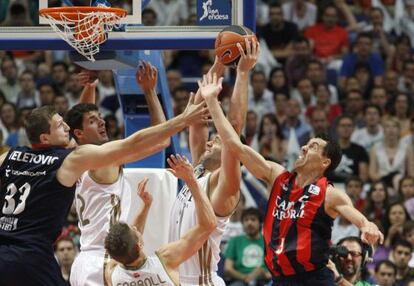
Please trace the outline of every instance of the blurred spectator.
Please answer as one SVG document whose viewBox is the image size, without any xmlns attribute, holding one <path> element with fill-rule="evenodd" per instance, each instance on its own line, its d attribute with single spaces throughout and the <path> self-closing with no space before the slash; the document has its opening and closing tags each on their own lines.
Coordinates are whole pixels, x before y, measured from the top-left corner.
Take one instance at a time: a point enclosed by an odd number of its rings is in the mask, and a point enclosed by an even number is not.
<svg viewBox="0 0 414 286">
<path fill-rule="evenodd" d="M 114 82 L 113 75 L 111 70 L 102 70 L 98 72 L 97 78 L 98 76 L 98 81 L 96 86 L 98 99 L 97 100 L 98 104 L 103 112 L 106 114 L 111 113 L 115 113 L 119 106 L 118 101 L 116 95 L 116 90 Z"/>
<path fill-rule="evenodd" d="M 182 85 L 182 77 L 181 73 L 177 70 L 171 70 L 173 69 L 169 70 L 168 70 L 166 74 L 167 76 L 167 80 L 170 93 L 172 93 L 174 90 Z"/>
<path fill-rule="evenodd" d="M 405 240 L 400 240 L 392 245 L 391 257 L 395 264 L 397 269 L 396 282 L 396 286 L 404 286 L 406 282 L 407 282 L 414 277 L 414 269 L 408 266 L 408 264 L 412 256 L 413 248 L 410 243 Z"/>
<path fill-rule="evenodd" d="M 351 136 L 355 128 L 355 124 L 352 117 L 348 115 L 342 115 L 338 117 L 336 125 L 336 133 L 338 142 L 342 152 L 342 158 L 337 168 L 332 173 L 328 175 L 328 178 L 334 182 L 344 182 L 352 176 L 357 176 L 364 182 L 366 182 L 368 178 L 368 164 L 369 158 L 364 148 L 357 144 L 351 142 Z"/>
<path fill-rule="evenodd" d="M 343 216 L 339 216 L 334 220 L 333 224 L 331 240 L 333 244 L 335 244 L 342 239 L 349 236 L 358 236 L 359 234 L 359 229 L 354 225 L 347 220 Z"/>
<path fill-rule="evenodd" d="M 298 101 L 294 99 L 289 99 L 287 103 L 286 114 L 286 119 L 282 125 L 282 132 L 285 138 L 287 138 L 288 142 L 291 135 L 296 139 L 299 146 L 303 146 L 309 141 L 310 137 L 311 127 L 304 121 L 300 117 L 301 113 L 301 109 Z"/>
<path fill-rule="evenodd" d="M 322 83 L 326 83 L 326 76 L 324 68 L 322 63 L 318 60 L 310 60 L 307 64 L 306 72 L 304 77 L 308 78 L 311 82 L 314 87 L 318 84 Z M 333 104 L 337 104 L 338 102 L 338 93 L 337 89 L 334 85 L 330 84 L 328 84 L 329 89 L 331 96 L 329 101 Z"/>
<path fill-rule="evenodd" d="M 105 123 L 105 125 L 107 132 L 109 140 L 113 140 L 122 139 L 123 137 L 122 131 L 119 125 L 119 123 L 117 117 L 111 114 L 109 114 L 104 117 Z"/>
<path fill-rule="evenodd" d="M 398 93 L 394 99 L 393 106 L 391 113 L 399 122 L 400 128 L 400 137 L 402 138 L 411 134 L 411 121 L 410 119 L 412 114 L 412 102 L 411 97 L 404 93 Z"/>
<path fill-rule="evenodd" d="M 320 109 L 316 108 L 312 113 L 310 119 L 310 123 L 312 127 L 312 132 L 311 137 L 313 137 L 318 134 L 329 134 L 330 132 L 329 127 L 330 129 L 330 124 L 326 113 L 325 110 Z"/>
<path fill-rule="evenodd" d="M 388 208 L 388 202 L 389 204 L 388 195 L 387 185 L 382 181 L 372 182 L 369 190 L 367 194 L 364 212 L 365 215 L 369 220 L 374 222 L 379 228 L 379 229 L 383 231 L 384 227 L 382 223 L 385 219 L 386 213 L 385 213 Z"/>
<path fill-rule="evenodd" d="M 371 90 L 369 103 L 378 106 L 381 112 L 381 116 L 382 116 L 388 113 L 388 109 L 389 99 L 386 95 L 390 96 L 391 95 L 386 93 L 388 92 L 382 87 L 376 86 L 378 87 L 375 87 Z"/>
<path fill-rule="evenodd" d="M 4 141 L 3 132 L 0 128 L 0 155 L 6 152 L 11 148 L 3 143 Z"/>
<path fill-rule="evenodd" d="M 283 20 L 283 12 L 280 4 L 276 3 L 269 4 L 269 23 L 264 26 L 260 32 L 259 30 L 259 36 L 265 40 L 268 47 L 273 55 L 280 63 L 284 63 L 287 57 L 291 56 L 293 51 L 292 46 L 292 41 L 296 38 L 298 34 L 298 30 L 297 25 L 291 22 Z"/>
<path fill-rule="evenodd" d="M 286 65 L 286 71 L 290 84 L 296 85 L 299 80 L 305 77 L 307 66 L 309 61 L 313 59 L 311 48 L 309 40 L 303 37 L 298 37 L 294 39 L 292 44 L 293 50 L 292 55 L 287 58 Z"/>
<path fill-rule="evenodd" d="M 413 248 L 413 252 L 414 250 L 414 222 L 413 220 L 409 220 L 404 224 L 403 229 L 403 239 L 404 239 L 410 243 Z M 409 262 L 409 266 L 412 267 L 413 267 L 414 263 L 414 258 L 413 256 Z"/>
<path fill-rule="evenodd" d="M 384 74 L 383 81 L 383 88 L 385 89 L 386 93 L 386 97 L 392 98 L 394 96 L 399 92 L 398 89 L 398 79 L 399 81 L 398 75 L 395 71 L 391 70 L 387 70 Z"/>
<path fill-rule="evenodd" d="M 275 111 L 275 115 L 277 119 L 277 121 L 281 124 L 283 124 L 286 119 L 286 110 L 287 102 L 289 98 L 287 93 L 279 92 L 275 92 L 274 95 Z"/>
<path fill-rule="evenodd" d="M 42 83 L 38 86 L 39 93 L 39 96 L 40 106 L 49 105 L 53 104 L 56 94 L 55 86 L 50 83 L 46 82 Z"/>
<path fill-rule="evenodd" d="M 260 123 L 259 131 L 258 135 L 259 147 L 259 151 L 263 157 L 276 162 L 280 164 L 284 163 L 286 159 L 287 149 L 287 142 L 282 133 L 281 127 L 273 113 L 269 113 L 264 115 Z"/>
<path fill-rule="evenodd" d="M 310 80 L 306 78 L 303 78 L 298 81 L 296 88 L 291 91 L 291 98 L 296 100 L 300 103 L 301 111 L 305 112 L 305 111 L 309 106 L 317 104 L 316 103 L 316 99 L 314 95 L 314 88 Z"/>
<path fill-rule="evenodd" d="M 66 92 L 67 84 L 69 77 L 68 65 L 66 63 L 62 62 L 54 62 L 52 66 L 52 71 L 51 75 L 53 82 L 53 83 L 59 91 L 59 92 L 64 94 Z"/>
<path fill-rule="evenodd" d="M 408 61 L 413 60 L 412 47 L 412 45 L 408 36 L 404 34 L 398 36 L 395 42 L 395 51 L 394 55 L 391 59 L 392 62 L 390 67 L 398 73 L 400 73 L 404 71 L 404 65 L 406 61 Z"/>
<path fill-rule="evenodd" d="M 326 84 L 320 83 L 315 86 L 315 92 L 316 102 L 315 104 L 308 107 L 305 114 L 309 118 L 311 118 L 313 113 L 315 109 L 320 109 L 325 111 L 328 116 L 328 120 L 330 124 L 332 124 L 338 116 L 342 114 L 342 110 L 340 106 L 337 104 L 331 104 L 331 100 L 330 98 L 331 96 L 329 88 Z"/>
<path fill-rule="evenodd" d="M 234 286 L 262 286 L 266 285 L 271 276 L 264 264 L 264 241 L 262 233 L 261 235 L 262 221 L 262 216 L 259 209 L 255 208 L 249 208 L 244 210 L 241 216 L 241 220 L 245 234 L 239 235 L 229 240 L 225 255 L 225 272 L 231 280 L 227 285 Z"/>
<path fill-rule="evenodd" d="M 370 67 L 370 69 L 372 78 L 376 84 L 381 84 L 382 80 L 382 76 L 384 73 L 384 64 L 380 54 L 372 52 L 372 38 L 370 34 L 366 33 L 360 33 L 357 37 L 356 41 L 355 50 L 344 57 L 342 66 L 340 74 L 340 85 L 344 86 L 346 78 L 354 74 L 357 63 L 366 62 Z"/>
<path fill-rule="evenodd" d="M 269 75 L 268 88 L 271 91 L 275 94 L 279 92 L 286 93 L 284 94 L 289 94 L 289 85 L 288 80 L 284 71 L 282 67 L 277 67 L 272 69 Z"/>
<path fill-rule="evenodd" d="M 414 117 L 412 117 L 410 121 L 410 134 L 402 138 L 402 141 L 407 144 L 410 145 L 414 146 Z"/>
<path fill-rule="evenodd" d="M 257 115 L 254 111 L 250 110 L 247 113 L 246 117 L 246 121 L 244 134 L 247 144 L 257 151 L 259 151 L 259 146 L 257 133 L 258 127 L 258 120 Z"/>
<path fill-rule="evenodd" d="M 322 22 L 312 26 L 306 29 L 304 35 L 313 42 L 314 50 L 314 55 L 319 58 L 325 63 L 329 63 L 335 59 L 340 59 L 348 50 L 349 45 L 348 34 L 346 30 L 338 25 L 338 8 L 333 5 L 327 5 L 323 11 Z"/>
<path fill-rule="evenodd" d="M 378 285 L 383 286 L 395 286 L 396 277 L 397 271 L 395 264 L 388 260 L 381 260 L 376 264 L 375 269 L 375 280 Z"/>
<path fill-rule="evenodd" d="M 146 8 L 150 8 L 154 10 L 157 16 L 157 24 L 160 26 L 170 26 L 183 25 L 187 20 L 189 15 L 188 6 L 184 0 L 160 0 L 156 1 L 151 1 Z"/>
<path fill-rule="evenodd" d="M 363 110 L 364 106 L 364 102 L 361 91 L 354 89 L 347 92 L 345 99 L 344 113 L 352 117 L 357 128 L 363 127 L 365 123 L 364 122 L 364 115 Z"/>
<path fill-rule="evenodd" d="M 14 103 L 16 102 L 18 93 L 21 91 L 21 88 L 18 81 L 18 72 L 17 67 L 15 62 L 12 58 L 6 57 L 4 57 L 1 63 L 1 71 L 2 75 L 6 80 L 5 82 L 0 84 L 0 89 L 4 94 L 6 98 L 7 101 Z"/>
<path fill-rule="evenodd" d="M 352 201 L 356 209 L 362 212 L 364 210 L 365 206 L 365 200 L 361 197 L 363 189 L 363 182 L 360 178 L 355 176 L 350 176 L 345 182 L 345 191 Z"/>
<path fill-rule="evenodd" d="M 34 73 L 28 70 L 25 70 L 20 76 L 20 80 L 21 90 L 18 95 L 16 104 L 17 108 L 32 107 L 30 108 L 36 107 L 40 105 L 39 98 L 39 93 L 36 89 L 36 87 L 34 77 Z"/>
<path fill-rule="evenodd" d="M 157 15 L 153 9 L 149 8 L 145 8 L 142 12 L 142 24 L 145 26 L 156 26 L 157 22 Z"/>
<path fill-rule="evenodd" d="M 274 106 L 273 95 L 271 91 L 266 88 L 267 83 L 265 74 L 261 71 L 254 70 L 251 74 L 250 78 L 251 80 L 251 87 L 249 90 L 248 99 L 248 103 L 249 109 L 254 111 L 258 116 L 260 121 L 263 115 L 267 113 L 274 113 Z"/>
<path fill-rule="evenodd" d="M 372 146 L 379 142 L 383 141 L 384 136 L 382 127 L 380 123 L 381 121 L 381 112 L 380 108 L 376 105 L 372 104 L 365 105 L 364 111 L 365 127 L 357 129 L 353 132 L 351 137 L 351 141 L 365 148 L 366 152 L 370 152 Z"/>
<path fill-rule="evenodd" d="M 65 236 L 60 236 L 55 243 L 55 254 L 61 269 L 62 275 L 65 281 L 67 281 L 67 282 L 69 286 L 69 278 L 71 270 L 72 265 L 77 254 L 77 250 L 75 244 L 72 239 L 71 237 Z"/>
<path fill-rule="evenodd" d="M 8 133 L 4 134 L 6 144 L 11 147 L 15 147 L 17 146 L 18 138 L 18 133 L 17 135 L 20 125 L 19 127 L 18 120 L 18 111 L 14 103 L 6 102 L 0 108 L 0 119 L 7 132 Z"/>
<path fill-rule="evenodd" d="M 414 91 L 414 60 L 411 59 L 404 62 L 403 67 L 402 76 L 400 77 L 398 87 L 400 91 L 408 93 L 413 93 Z"/>
<path fill-rule="evenodd" d="M 33 24 L 32 20 L 31 20 L 28 7 L 27 2 L 23 1 L 10 1 L 10 4 L 6 18 L 1 24 L 3 26 L 15 26 L 13 27 L 22 26 L 32 26 Z"/>
<path fill-rule="evenodd" d="M 293 22 L 297 25 L 299 30 L 303 30 L 307 27 L 315 24 L 317 16 L 317 6 L 310 2 L 305 0 L 295 0 L 291 1 L 288 1 L 283 4 L 282 7 L 284 19 L 288 21 Z"/>
<path fill-rule="evenodd" d="M 368 99 L 369 93 L 373 86 L 374 86 L 371 74 L 371 69 L 368 63 L 364 62 L 358 62 L 355 67 L 355 71 L 353 75 L 358 81 L 360 87 L 359 88 L 362 94 L 364 99 Z"/>
<path fill-rule="evenodd" d="M 65 96 L 68 100 L 68 103 L 70 108 L 79 103 L 81 93 L 82 93 L 84 86 L 82 86 L 86 84 L 86 82 L 82 82 L 82 80 L 78 77 L 78 73 L 74 72 L 71 72 L 68 79 L 66 91 Z"/>
<path fill-rule="evenodd" d="M 66 97 L 63 95 L 57 95 L 54 99 L 53 104 L 58 114 L 64 117 L 66 113 L 69 109 L 69 103 L 67 97 Z"/>
<path fill-rule="evenodd" d="M 388 185 L 393 186 L 395 191 L 397 188 L 399 179 L 405 175 L 414 176 L 414 162 L 412 146 L 404 144 L 400 139 L 400 126 L 399 121 L 394 118 L 390 117 L 385 119 L 383 123 L 384 135 L 384 141 L 378 143 L 373 146 L 370 152 L 370 163 L 369 172 L 371 180 L 375 181 L 381 179 L 385 181 Z"/>
<path fill-rule="evenodd" d="M 175 116 L 176 116 L 182 113 L 186 107 L 187 106 L 190 95 L 189 91 L 183 87 L 177 87 L 172 93 L 173 103 L 173 107 Z"/>
<path fill-rule="evenodd" d="M 403 227 L 405 223 L 409 218 L 408 214 L 404 206 L 401 202 L 395 202 L 390 204 L 386 211 L 385 219 L 383 223 L 384 227 L 384 237 L 385 235 L 384 246 L 390 248 L 395 247 L 395 242 L 403 238 Z M 411 250 L 410 253 L 411 255 Z"/>
</svg>

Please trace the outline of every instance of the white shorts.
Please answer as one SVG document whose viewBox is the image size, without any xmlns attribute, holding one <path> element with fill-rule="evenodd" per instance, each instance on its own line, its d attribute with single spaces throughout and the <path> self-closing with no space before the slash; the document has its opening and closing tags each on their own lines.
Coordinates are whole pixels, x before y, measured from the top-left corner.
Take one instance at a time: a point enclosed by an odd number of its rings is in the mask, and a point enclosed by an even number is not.
<svg viewBox="0 0 414 286">
<path fill-rule="evenodd" d="M 81 252 L 76 258 L 71 268 L 70 281 L 71 286 L 100 286 L 104 285 L 104 265 L 105 259 L 104 255 L 94 255 L 86 252 Z"/>
<path fill-rule="evenodd" d="M 180 275 L 180 286 L 226 286 L 226 285 L 223 279 L 214 272 L 213 272 L 209 274 L 211 275 L 207 275 L 202 278 L 198 276 L 188 276 Z"/>
</svg>

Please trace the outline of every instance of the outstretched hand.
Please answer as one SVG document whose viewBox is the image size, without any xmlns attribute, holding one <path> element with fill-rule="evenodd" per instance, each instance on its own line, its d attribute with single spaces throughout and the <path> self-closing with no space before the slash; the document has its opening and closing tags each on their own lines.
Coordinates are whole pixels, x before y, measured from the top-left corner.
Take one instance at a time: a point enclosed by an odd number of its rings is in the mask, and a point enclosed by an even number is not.
<svg viewBox="0 0 414 286">
<path fill-rule="evenodd" d="M 202 81 L 198 81 L 198 84 L 201 95 L 205 100 L 213 98 L 217 98 L 222 89 L 222 85 L 223 79 L 222 77 L 218 78 L 217 79 L 217 74 L 213 74 L 207 73 L 209 74 L 204 75 Z"/>
<path fill-rule="evenodd" d="M 181 115 L 185 117 L 186 125 L 199 124 L 207 124 L 209 121 L 209 112 L 207 108 L 206 104 L 203 100 L 201 103 L 197 104 L 194 103 L 195 99 L 195 95 L 191 91 L 189 100 L 187 105 L 185 109 L 182 113 Z"/>
<path fill-rule="evenodd" d="M 365 226 L 360 229 L 361 233 L 361 240 L 366 243 L 370 245 L 383 244 L 384 240 L 384 236 L 383 235 L 375 224 L 369 221 L 368 225 Z"/>
<path fill-rule="evenodd" d="M 195 179 L 193 167 L 186 157 L 178 154 L 174 155 L 171 155 L 170 158 L 167 158 L 167 163 L 169 164 L 170 168 L 166 169 L 178 178 L 183 180 L 187 182 L 192 179 Z"/>
<path fill-rule="evenodd" d="M 97 77 L 97 73 L 95 71 L 83 70 L 77 75 L 77 78 L 81 86 L 85 86 L 96 87 L 99 81 Z"/>
<path fill-rule="evenodd" d="M 240 43 L 237 43 L 237 48 L 239 49 L 240 55 L 240 59 L 237 65 L 237 71 L 240 72 L 247 72 L 254 68 L 258 59 L 258 58 L 260 51 L 260 45 L 256 38 L 252 38 L 252 39 L 245 38 L 245 41 L 246 51 L 245 51 Z"/>
<path fill-rule="evenodd" d="M 144 204 L 144 205 L 149 206 L 152 204 L 153 199 L 152 195 L 148 192 L 146 190 L 146 186 L 148 182 L 148 177 L 146 177 L 140 181 L 137 188 L 137 193 L 138 195 L 142 200 Z"/>
<path fill-rule="evenodd" d="M 142 90 L 145 91 L 155 90 L 155 89 L 157 82 L 158 73 L 157 68 L 154 67 L 151 63 L 144 61 L 143 60 L 140 64 L 136 73 L 136 79 L 137 83 L 141 86 Z"/>
</svg>

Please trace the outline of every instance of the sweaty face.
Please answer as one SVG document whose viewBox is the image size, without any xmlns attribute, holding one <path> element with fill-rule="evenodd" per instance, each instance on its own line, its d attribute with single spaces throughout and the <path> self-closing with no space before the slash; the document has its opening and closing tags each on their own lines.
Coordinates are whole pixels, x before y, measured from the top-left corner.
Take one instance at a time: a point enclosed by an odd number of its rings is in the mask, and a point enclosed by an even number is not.
<svg viewBox="0 0 414 286">
<path fill-rule="evenodd" d="M 56 255 L 60 264 L 66 266 L 70 265 L 72 264 L 74 260 L 76 255 L 76 251 L 74 246 L 71 242 L 62 240 L 64 241 L 59 241 L 56 251 Z"/>
<path fill-rule="evenodd" d="M 362 262 L 362 252 L 361 247 L 358 242 L 350 241 L 346 241 L 342 243 L 342 247 L 343 246 L 347 248 L 349 252 L 347 256 L 348 257 L 340 258 L 340 263 L 344 276 L 351 276 L 360 271 L 361 266 Z"/>
<path fill-rule="evenodd" d="M 109 141 L 105 126 L 105 122 L 97 111 L 92 111 L 84 114 L 82 124 L 83 130 L 81 130 L 81 136 L 77 137 L 80 139 L 81 144 L 94 144 L 99 145 Z"/>
</svg>

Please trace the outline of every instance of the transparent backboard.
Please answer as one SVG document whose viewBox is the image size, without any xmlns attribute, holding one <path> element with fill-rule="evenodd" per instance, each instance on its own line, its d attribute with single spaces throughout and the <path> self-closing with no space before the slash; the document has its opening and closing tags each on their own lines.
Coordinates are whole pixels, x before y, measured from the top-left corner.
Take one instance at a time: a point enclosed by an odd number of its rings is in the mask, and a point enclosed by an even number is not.
<svg viewBox="0 0 414 286">
<path fill-rule="evenodd" d="M 186 49 L 213 49 L 215 39 L 219 31 L 226 26 L 233 24 L 243 25 L 255 30 L 255 0 L 249 0 L 119 0 L 99 0 L 109 2 L 112 7 L 121 7 L 128 11 L 127 17 L 122 20 L 122 27 L 118 30 L 109 33 L 107 41 L 101 45 L 101 50 Z M 66 6 L 71 3 L 80 6 L 91 6 L 91 0 L 2 0 L 0 15 L 1 24 L 0 29 L 0 49 L 5 50 L 62 50 L 72 48 L 58 36 L 43 19 L 39 19 L 38 10 L 42 8 Z M 181 5 L 186 4 L 185 10 Z"/>
</svg>

